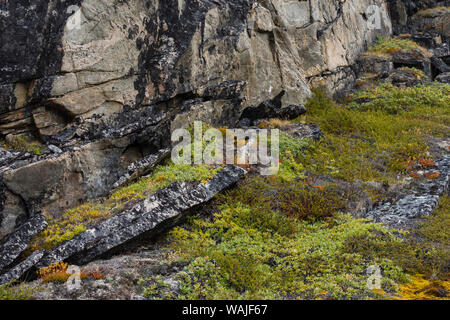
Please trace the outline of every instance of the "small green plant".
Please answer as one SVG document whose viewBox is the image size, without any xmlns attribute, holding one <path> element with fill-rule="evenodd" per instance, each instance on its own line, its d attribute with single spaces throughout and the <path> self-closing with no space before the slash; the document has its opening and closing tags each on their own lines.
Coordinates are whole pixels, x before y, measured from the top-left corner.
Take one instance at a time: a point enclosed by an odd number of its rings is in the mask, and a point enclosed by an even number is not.
<svg viewBox="0 0 450 320">
<path fill-rule="evenodd" d="M 0 285 L 0 301 L 5 300 L 27 300 L 31 299 L 31 298 L 36 291 L 36 289 L 32 289 L 23 284 L 21 285 L 17 285 L 14 283 L 9 283 L 4 285 Z"/>
</svg>

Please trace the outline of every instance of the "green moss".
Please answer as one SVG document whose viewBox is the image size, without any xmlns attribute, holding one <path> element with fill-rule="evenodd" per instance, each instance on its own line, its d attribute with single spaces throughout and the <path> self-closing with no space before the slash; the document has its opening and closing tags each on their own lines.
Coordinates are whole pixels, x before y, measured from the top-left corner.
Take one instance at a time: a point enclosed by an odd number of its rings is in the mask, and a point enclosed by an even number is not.
<svg viewBox="0 0 450 320">
<path fill-rule="evenodd" d="M 33 141 L 27 138 L 17 136 L 12 139 L 8 142 L 2 142 L 2 147 L 6 149 L 17 150 L 25 151 L 31 153 L 35 154 L 39 156 L 43 155 L 44 151 L 44 147 L 41 143 L 37 141 Z"/>
<path fill-rule="evenodd" d="M 35 289 L 31 289 L 24 285 L 14 285 L 14 283 L 8 283 L 10 284 L 0 285 L 0 301 L 5 300 L 28 300 L 32 297 L 36 290 Z"/>
<path fill-rule="evenodd" d="M 394 38 L 390 38 L 378 37 L 374 45 L 370 49 L 369 47 L 369 52 L 378 53 L 384 53 L 391 54 L 397 52 L 410 52 L 414 50 L 418 50 L 425 55 L 429 55 L 428 51 L 413 41 L 408 39 Z"/>
<path fill-rule="evenodd" d="M 435 213 L 431 216 L 426 218 L 426 220 L 422 223 L 417 231 L 417 233 L 425 239 L 430 242 L 435 242 L 443 244 L 445 246 L 450 247 L 450 195 L 445 195 L 440 199 L 440 204 Z"/>
</svg>

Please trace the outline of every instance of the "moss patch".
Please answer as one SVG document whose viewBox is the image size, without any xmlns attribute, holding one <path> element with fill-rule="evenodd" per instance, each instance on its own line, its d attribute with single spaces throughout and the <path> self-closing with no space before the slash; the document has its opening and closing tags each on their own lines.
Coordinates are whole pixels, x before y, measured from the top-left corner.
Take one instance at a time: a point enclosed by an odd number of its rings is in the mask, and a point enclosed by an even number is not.
<svg viewBox="0 0 450 320">
<path fill-rule="evenodd" d="M 8 283 L 10 284 L 0 285 L 0 301 L 5 300 L 27 300 L 31 299 L 31 298 L 36 291 L 36 289 L 31 289 L 29 288 L 25 285 L 16 285 L 13 283 Z"/>
<path fill-rule="evenodd" d="M 375 54 L 392 54 L 398 52 L 411 52 L 417 50 L 427 57 L 433 55 L 429 53 L 428 50 L 422 47 L 412 40 L 399 38 L 390 38 L 378 37 L 377 40 L 373 46 L 369 48 L 368 52 Z"/>
</svg>

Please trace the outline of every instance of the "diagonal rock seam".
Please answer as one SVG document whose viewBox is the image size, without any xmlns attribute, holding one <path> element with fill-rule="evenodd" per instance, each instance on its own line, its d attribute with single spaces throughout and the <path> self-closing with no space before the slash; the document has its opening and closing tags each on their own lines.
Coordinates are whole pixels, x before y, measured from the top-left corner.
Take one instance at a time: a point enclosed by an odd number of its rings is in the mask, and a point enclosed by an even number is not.
<svg viewBox="0 0 450 320">
<path fill-rule="evenodd" d="M 92 261 L 110 251 L 139 238 L 147 235 L 162 225 L 172 225 L 199 206 L 207 203 L 216 195 L 237 183 L 247 172 L 243 169 L 233 165 L 224 168 L 206 183 L 175 183 L 157 192 L 148 198 L 138 203 L 134 207 L 98 224 L 50 251 L 38 251 L 0 277 L 0 284 L 19 279 L 33 267 L 39 268 L 47 266 L 55 262 L 68 261 L 82 265 Z M 20 250 L 15 250 L 17 256 L 26 249 L 26 243 L 20 245 Z M 13 261 L 13 256 L 9 255 L 3 259 L 9 258 L 3 264 Z M 10 241 L 9 248 L 17 245 L 15 241 Z"/>
</svg>

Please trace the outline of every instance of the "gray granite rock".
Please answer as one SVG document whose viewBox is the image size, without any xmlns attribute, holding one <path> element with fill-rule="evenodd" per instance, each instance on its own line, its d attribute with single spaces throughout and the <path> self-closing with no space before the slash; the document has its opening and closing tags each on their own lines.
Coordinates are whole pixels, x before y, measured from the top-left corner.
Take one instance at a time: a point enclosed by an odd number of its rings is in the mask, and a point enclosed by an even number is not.
<svg viewBox="0 0 450 320">
<path fill-rule="evenodd" d="M 122 186 L 147 174 L 171 154 L 171 148 L 167 148 L 162 150 L 161 150 L 154 154 L 152 154 L 137 162 L 130 165 L 127 169 L 127 173 L 120 178 L 113 186 L 114 189 L 120 188 Z"/>
<path fill-rule="evenodd" d="M 28 220 L 27 222 L 22 225 L 11 234 L 5 238 L 3 240 L 0 244 L 0 271 L 2 271 L 13 263 L 26 248 L 28 244 L 33 237 L 39 233 L 44 230 L 47 225 L 45 218 L 41 215 L 36 215 Z"/>
<path fill-rule="evenodd" d="M 36 251 L 28 257 L 23 261 L 6 273 L 0 276 L 0 285 L 2 285 L 10 282 L 15 280 L 19 280 L 23 275 L 39 262 L 39 260 L 43 257 L 45 250 L 39 250 L 41 251 Z"/>
</svg>

